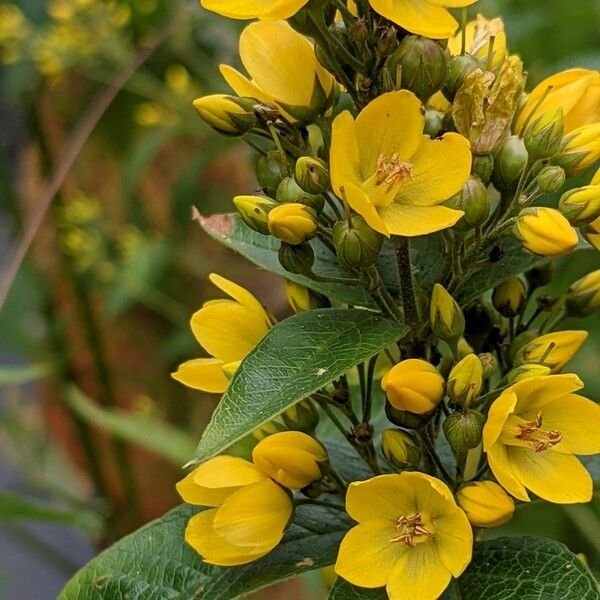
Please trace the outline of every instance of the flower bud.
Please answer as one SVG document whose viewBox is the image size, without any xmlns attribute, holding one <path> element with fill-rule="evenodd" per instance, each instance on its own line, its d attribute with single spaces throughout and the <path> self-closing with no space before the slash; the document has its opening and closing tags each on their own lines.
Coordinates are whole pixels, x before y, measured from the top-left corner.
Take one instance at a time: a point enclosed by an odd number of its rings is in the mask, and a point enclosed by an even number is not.
<svg viewBox="0 0 600 600">
<path fill-rule="evenodd" d="M 310 244 L 306 243 L 298 245 L 293 245 L 282 242 L 278 254 L 278 258 L 280 263 L 285 270 L 291 273 L 305 275 L 309 276 L 312 272 L 312 268 L 315 259 L 314 252 Z"/>
<path fill-rule="evenodd" d="M 473 157 L 472 170 L 473 174 L 479 177 L 483 184 L 487 186 L 489 184 L 494 168 L 494 157 L 490 154 L 477 156 Z"/>
<path fill-rule="evenodd" d="M 579 350 L 587 338 L 588 332 L 575 330 L 573 331 L 562 331 L 549 333 L 536 338 L 522 346 L 515 355 L 514 364 L 519 365 L 531 363 L 540 363 L 551 368 L 553 374 L 562 370 L 566 365 L 575 355 Z"/>
<path fill-rule="evenodd" d="M 289 175 L 290 167 L 286 160 L 285 160 L 278 151 L 271 151 L 259 159 L 256 166 L 255 173 L 258 182 L 265 192 L 274 196 L 278 187 L 283 179 Z"/>
<path fill-rule="evenodd" d="M 410 90 L 423 102 L 440 89 L 446 78 L 447 70 L 447 61 L 445 52 L 439 43 L 435 40 L 415 35 L 408 35 L 400 43 L 398 47 L 386 60 L 385 67 L 391 80 L 397 89 L 401 88 Z"/>
<path fill-rule="evenodd" d="M 365 268 L 372 265 L 376 260 L 383 242 L 383 236 L 372 229 L 360 215 L 354 214 L 351 218 L 351 226 L 346 220 L 338 221 L 333 227 L 333 240 L 336 250 L 336 255 L 340 264 L 345 267 L 352 268 Z"/>
<path fill-rule="evenodd" d="M 443 127 L 443 113 L 436 110 L 427 110 L 425 114 L 425 124 L 423 133 L 431 138 L 436 138 L 442 129 Z"/>
<path fill-rule="evenodd" d="M 489 352 L 485 352 L 478 355 L 481 362 L 483 371 L 482 374 L 484 380 L 488 379 L 493 375 L 496 370 L 498 366 L 498 362 L 496 358 L 493 354 Z"/>
<path fill-rule="evenodd" d="M 285 177 L 278 186 L 276 193 L 276 198 L 279 203 L 295 203 L 304 205 L 314 210 L 317 214 L 321 212 L 324 206 L 324 199 L 322 196 L 310 194 L 302 189 L 298 184 L 293 177 Z"/>
<path fill-rule="evenodd" d="M 566 305 L 569 316 L 585 317 L 591 314 L 600 307 L 600 268 L 588 274 L 574 283 L 568 290 L 566 300 Z"/>
<path fill-rule="evenodd" d="M 430 307 L 430 322 L 433 333 L 443 341 L 456 343 L 463 334 L 465 327 L 465 321 L 462 311 L 457 303 L 445 289 L 444 287 L 436 283 L 433 288 Z"/>
<path fill-rule="evenodd" d="M 531 363 L 533 364 L 525 364 L 512 369 L 508 374 L 508 383 L 511 385 L 525 379 L 532 377 L 545 376 L 551 374 L 552 370 L 548 367 L 540 364 Z"/>
<path fill-rule="evenodd" d="M 307 434 L 297 431 L 288 431 L 274 434 L 265 438 L 259 442 L 252 452 L 252 460 L 259 469 L 269 477 L 281 485 L 293 490 L 298 490 L 321 478 L 322 474 L 321 469 L 325 467 L 328 460 L 327 452 L 321 443 Z"/>
<path fill-rule="evenodd" d="M 203 120 L 215 130 L 226 135 L 238 136 L 242 135 L 256 125 L 257 119 L 253 109 L 256 101 L 250 98 L 241 98 L 220 94 L 216 94 L 199 98 L 194 101 L 193 105 Z"/>
<path fill-rule="evenodd" d="M 456 94 L 464 82 L 466 77 L 481 66 L 478 60 L 474 57 L 468 54 L 462 54 L 451 57 L 448 61 L 446 81 L 442 89 L 444 96 L 452 103 Z"/>
<path fill-rule="evenodd" d="M 584 125 L 576 129 L 564 137 L 558 156 L 552 161 L 564 168 L 568 176 L 573 176 L 582 172 L 595 163 L 600 157 L 600 122 L 588 125 Z"/>
<path fill-rule="evenodd" d="M 297 245 L 301 244 L 313 236 L 317 227 L 317 221 L 315 212 L 311 208 L 299 203 L 289 203 L 277 206 L 270 211 L 268 217 L 268 224 L 269 232 L 275 237 L 291 245 Z"/>
<path fill-rule="evenodd" d="M 252 438 L 258 442 L 271 435 L 285 431 L 286 429 L 283 424 L 279 423 L 275 421 L 269 421 L 254 429 L 251 433 Z"/>
<path fill-rule="evenodd" d="M 478 356 L 474 354 L 468 354 L 453 367 L 450 372 L 447 381 L 447 394 L 453 403 L 462 407 L 467 408 L 473 404 L 480 394 L 483 383 L 483 366 Z"/>
<path fill-rule="evenodd" d="M 418 414 L 423 414 L 432 411 L 440 402 L 444 394 L 444 379 L 433 365 L 421 359 L 407 359 L 395 365 L 382 379 L 381 386 L 393 407 L 399 410 L 404 410 Z"/>
<path fill-rule="evenodd" d="M 528 162 L 528 153 L 524 141 L 520 138 L 513 135 L 508 138 L 497 153 L 495 163 L 492 181 L 497 188 L 501 191 L 508 191 L 515 187 L 517 181 L 520 177 Z"/>
<path fill-rule="evenodd" d="M 582 232 L 584 237 L 592 247 L 593 247 L 600 252 L 600 217 L 594 221 L 585 227 L 585 228 Z"/>
<path fill-rule="evenodd" d="M 295 313 L 303 312 L 313 309 L 329 306 L 328 300 L 305 286 L 285 278 L 284 284 L 286 297 L 289 305 Z"/>
<path fill-rule="evenodd" d="M 513 277 L 506 280 L 494 288 L 492 296 L 492 301 L 494 306 L 499 313 L 506 318 L 510 318 L 522 313 L 526 306 L 528 298 L 527 290 L 524 282 L 518 277 Z"/>
<path fill-rule="evenodd" d="M 320 159 L 309 156 L 303 156 L 296 161 L 295 170 L 295 180 L 302 190 L 310 194 L 317 195 L 326 191 L 329 187 L 329 174 L 326 164 Z"/>
<path fill-rule="evenodd" d="M 418 430 L 422 428 L 429 420 L 429 415 L 425 414 L 417 414 L 403 410 L 399 410 L 393 407 L 390 402 L 386 402 L 385 407 L 385 413 L 388 420 L 395 425 L 396 425 L 405 429 Z"/>
<path fill-rule="evenodd" d="M 461 487 L 458 491 L 456 497 L 457 504 L 463 509 L 469 521 L 473 526 L 489 528 L 498 527 L 511 519 L 514 512 L 514 501 L 497 483 L 490 481 L 482 481 L 478 482 L 471 482 Z"/>
<path fill-rule="evenodd" d="M 464 215 L 459 222 L 468 229 L 477 227 L 483 224 L 489 215 L 490 205 L 488 198 L 486 186 L 482 182 L 477 176 L 471 175 L 463 187 L 461 194 L 461 207 L 460 209 L 464 211 Z"/>
<path fill-rule="evenodd" d="M 483 429 L 485 418 L 482 413 L 472 410 L 460 410 L 447 417 L 443 424 L 443 430 L 446 438 L 450 446 L 455 454 L 459 455 L 463 454 L 476 447 L 481 443 Z"/>
<path fill-rule="evenodd" d="M 421 450 L 419 445 L 414 439 L 412 435 L 398 429 L 387 429 L 383 431 L 381 443 L 384 456 L 390 463 L 402 469 L 416 469 L 419 465 L 421 454 Z"/>
<path fill-rule="evenodd" d="M 546 193 L 554 193 L 561 189 L 565 182 L 566 177 L 564 169 L 556 165 L 548 165 L 542 169 L 536 178 L 536 182 L 541 192 Z"/>
<path fill-rule="evenodd" d="M 534 118 L 527 127 L 524 134 L 524 142 L 530 157 L 533 160 L 552 157 L 557 153 L 560 147 L 563 135 L 564 128 L 563 119 L 563 112 L 561 107 L 556 107 L 555 109 L 549 110 Z"/>
<path fill-rule="evenodd" d="M 600 185 L 589 185 L 587 186 L 573 189 L 568 191 L 562 195 L 559 201 L 559 209 L 572 225 L 584 225 L 590 223 L 600 217 Z"/>
<path fill-rule="evenodd" d="M 232 200 L 240 216 L 247 226 L 262 234 L 269 235 L 268 218 L 269 213 L 277 204 L 272 199 L 261 196 L 253 196 L 248 195 L 244 196 L 237 196 Z"/>
<path fill-rule="evenodd" d="M 520 212 L 513 230 L 514 235 L 519 239 L 524 247 L 531 252 L 543 256 L 556 256 L 570 253 L 578 244 L 577 232 L 571 226 L 565 217 L 557 210 L 545 207 L 530 207 L 524 209 Z"/>
<path fill-rule="evenodd" d="M 282 418 L 287 428 L 291 430 L 303 432 L 307 434 L 313 434 L 319 422 L 319 413 L 316 407 L 310 400 L 306 399 L 290 407 L 282 414 Z"/>
<path fill-rule="evenodd" d="M 473 353 L 474 351 L 473 347 L 469 343 L 464 337 L 460 337 L 456 346 L 457 350 L 457 357 L 460 361 L 468 355 Z"/>
</svg>

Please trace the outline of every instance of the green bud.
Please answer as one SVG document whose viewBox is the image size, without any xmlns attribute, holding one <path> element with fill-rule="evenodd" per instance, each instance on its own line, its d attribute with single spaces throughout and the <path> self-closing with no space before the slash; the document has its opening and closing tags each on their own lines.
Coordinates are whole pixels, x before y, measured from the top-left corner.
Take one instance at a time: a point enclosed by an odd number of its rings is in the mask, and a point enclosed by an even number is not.
<svg viewBox="0 0 600 600">
<path fill-rule="evenodd" d="M 493 354 L 489 352 L 485 352 L 478 355 L 482 365 L 483 369 L 483 379 L 486 380 L 490 378 L 498 368 L 498 362 L 496 358 Z"/>
<path fill-rule="evenodd" d="M 479 226 L 483 224 L 489 216 L 490 206 L 486 187 L 477 176 L 471 175 L 463 187 L 461 194 L 461 208 L 465 213 L 459 222 L 462 228 L 471 229 Z"/>
<path fill-rule="evenodd" d="M 324 197 L 308 193 L 301 188 L 293 177 L 285 177 L 278 186 L 276 193 L 276 198 L 279 203 L 298 203 L 307 206 L 320 213 L 324 206 Z"/>
<path fill-rule="evenodd" d="M 488 185 L 491 179 L 494 167 L 494 160 L 493 155 L 489 154 L 487 155 L 474 156 L 472 166 L 472 173 L 478 176 L 484 185 Z"/>
<path fill-rule="evenodd" d="M 424 102 L 441 88 L 446 78 L 447 70 L 447 60 L 445 51 L 436 40 L 414 35 L 408 35 L 400 43 L 398 47 L 387 59 L 384 67 L 397 89 L 401 88 L 410 90 L 420 99 Z"/>
<path fill-rule="evenodd" d="M 508 191 L 514 188 L 528 162 L 528 154 L 524 143 L 522 139 L 516 136 L 510 136 L 502 146 L 496 155 L 495 164 L 492 180 L 495 186 L 501 191 Z"/>
<path fill-rule="evenodd" d="M 419 445 L 411 434 L 398 429 L 387 429 L 383 431 L 381 443 L 383 453 L 386 459 L 392 464 L 404 470 L 418 468 L 421 456 L 421 450 Z"/>
<path fill-rule="evenodd" d="M 552 193 L 556 192 L 564 185 L 566 177 L 564 169 L 558 166 L 549 165 L 543 168 L 536 177 L 537 184 L 541 192 L 546 193 Z"/>
<path fill-rule="evenodd" d="M 462 455 L 472 449 L 476 448 L 481 442 L 485 417 L 479 412 L 472 410 L 461 411 L 452 414 L 444 421 L 443 426 L 444 433 L 447 440 L 454 453 L 458 455 Z"/>
<path fill-rule="evenodd" d="M 600 306 L 600 268 L 588 274 L 571 285 L 567 293 L 566 300 L 566 305 L 569 316 L 584 317 L 589 315 L 596 311 Z"/>
<path fill-rule="evenodd" d="M 388 420 L 395 425 L 406 429 L 417 430 L 421 429 L 425 425 L 427 424 L 432 413 L 418 414 L 394 408 L 389 402 L 386 402 L 385 407 L 385 413 Z"/>
<path fill-rule="evenodd" d="M 310 400 L 306 399 L 290 407 L 282 414 L 282 418 L 286 426 L 291 430 L 300 431 L 309 434 L 314 433 L 319 421 L 319 413 L 316 407 Z"/>
<path fill-rule="evenodd" d="M 511 385 L 527 378 L 548 375 L 552 372 L 551 368 L 540 364 L 525 364 L 512 369 L 508 374 L 508 383 Z"/>
<path fill-rule="evenodd" d="M 383 236 L 369 227 L 365 220 L 359 215 L 354 214 L 351 218 L 351 225 L 345 220 L 337 222 L 334 226 L 333 231 L 333 240 L 336 250 L 336 255 L 340 264 L 345 267 L 350 268 L 365 268 L 374 264 L 383 243 Z"/>
<path fill-rule="evenodd" d="M 442 129 L 443 125 L 443 113 L 436 110 L 427 110 L 425 114 L 425 119 L 424 134 L 428 135 L 431 138 L 436 138 Z"/>
<path fill-rule="evenodd" d="M 446 81 L 442 89 L 443 93 L 448 100 L 452 102 L 457 92 L 463 84 L 466 77 L 481 66 L 478 60 L 474 57 L 468 54 L 452 56 L 448 61 L 447 70 L 447 74 Z"/>
<path fill-rule="evenodd" d="M 280 263 L 285 270 L 291 273 L 305 275 L 309 276 L 312 272 L 312 268 L 315 259 L 314 252 L 310 244 L 306 243 L 295 245 L 289 244 L 282 242 L 278 254 L 278 258 Z"/>
<path fill-rule="evenodd" d="M 553 110 L 546 111 L 538 117 L 533 119 L 527 127 L 524 134 L 524 140 L 525 146 L 532 160 L 552 157 L 557 153 L 561 145 L 564 129 L 563 112 L 561 106 Z"/>
<path fill-rule="evenodd" d="M 456 346 L 458 359 L 460 360 L 464 358 L 468 355 L 473 353 L 474 351 L 473 347 L 470 344 L 464 337 L 460 337 L 458 341 Z"/>
<path fill-rule="evenodd" d="M 550 260 L 549 260 L 536 267 L 525 272 L 525 277 L 531 291 L 546 285 L 551 281 L 554 270 L 554 263 Z"/>
<path fill-rule="evenodd" d="M 465 320 L 461 309 L 457 303 L 441 284 L 436 283 L 433 289 L 430 306 L 430 322 L 433 333 L 439 338 L 449 343 L 456 344 L 463 334 L 465 327 Z"/>
<path fill-rule="evenodd" d="M 241 136 L 257 124 L 257 119 L 254 109 L 256 101 L 251 98 L 235 97 L 222 94 L 215 94 L 196 99 L 192 104 L 203 120 L 215 130 L 226 135 L 235 136 Z"/>
<path fill-rule="evenodd" d="M 496 286 L 493 291 L 492 298 L 492 302 L 497 311 L 504 317 L 511 318 L 522 313 L 525 309 L 528 298 L 527 289 L 524 282 L 518 277 L 512 277 Z"/>
<path fill-rule="evenodd" d="M 398 40 L 396 27 L 391 26 L 380 26 L 381 33 L 377 41 L 377 51 L 380 56 L 385 57 L 390 55 L 398 46 Z"/>
<path fill-rule="evenodd" d="M 269 235 L 268 220 L 268 216 L 271 209 L 278 205 L 272 199 L 261 196 L 244 195 L 234 197 L 233 202 L 242 220 L 252 229 L 264 235 Z"/>
<path fill-rule="evenodd" d="M 289 175 L 290 171 L 290 167 L 288 163 L 281 155 L 278 151 L 271 151 L 257 161 L 255 172 L 257 180 L 261 187 L 270 195 L 274 195 L 283 178 Z"/>
<path fill-rule="evenodd" d="M 483 366 L 478 356 L 472 353 L 467 355 L 452 368 L 447 379 L 447 393 L 451 401 L 456 405 L 467 408 L 473 404 L 480 394 L 483 383 Z"/>
<path fill-rule="evenodd" d="M 295 179 L 300 188 L 309 194 L 316 195 L 323 193 L 329 188 L 329 174 L 326 164 L 320 159 L 309 156 L 303 156 L 298 159 L 295 166 Z"/>
</svg>

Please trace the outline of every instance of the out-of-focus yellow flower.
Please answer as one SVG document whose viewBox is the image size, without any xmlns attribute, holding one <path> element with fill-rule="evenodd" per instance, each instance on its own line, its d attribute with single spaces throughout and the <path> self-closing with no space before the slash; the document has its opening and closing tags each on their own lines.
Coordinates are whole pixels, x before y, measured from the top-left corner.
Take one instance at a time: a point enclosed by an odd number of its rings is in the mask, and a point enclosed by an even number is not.
<svg viewBox="0 0 600 600">
<path fill-rule="evenodd" d="M 336 92 L 336 85 L 334 79 L 319 63 L 309 40 L 295 31 L 284 21 L 260 21 L 248 25 L 240 35 L 239 48 L 240 56 L 243 64 L 250 76 L 250 80 L 230 66 L 221 65 L 220 70 L 226 81 L 239 96 L 255 98 L 261 102 L 275 103 L 289 116 L 298 120 L 309 119 L 325 111 L 331 104 Z"/>
<path fill-rule="evenodd" d="M 483 433 L 484 450 L 487 454 L 490 467 L 497 480 L 507 491 L 520 500 L 529 501 L 528 489 L 539 497 L 552 502 L 564 504 L 591 501 L 593 485 L 591 477 L 576 456 L 600 453 L 600 406 L 589 400 L 573 393 L 584 386 L 575 374 L 564 374 L 529 378 L 521 381 L 506 389 L 491 406 Z"/>
<path fill-rule="evenodd" d="M 297 431 L 286 431 L 269 436 L 260 441 L 254 449 L 252 455 L 254 464 L 264 473 L 280 484 L 294 490 L 300 489 L 321 478 L 321 467 L 328 459 L 327 451 L 316 439 L 304 433 Z"/>
<path fill-rule="evenodd" d="M 208 301 L 191 318 L 191 330 L 201 346 L 210 354 L 212 358 L 198 358 L 184 362 L 172 376 L 176 380 L 192 388 L 213 393 L 222 393 L 227 389 L 229 378 L 225 375 L 233 373 L 241 361 L 267 332 L 272 324 L 269 316 L 261 304 L 252 294 L 242 287 L 216 274 L 212 274 L 208 277 L 212 283 L 232 298 Z"/>
<path fill-rule="evenodd" d="M 554 160 L 562 167 L 569 176 L 573 176 L 582 172 L 594 164 L 600 157 L 600 122 L 588 125 L 584 125 L 574 130 L 563 138 L 562 146 L 558 155 Z"/>
<path fill-rule="evenodd" d="M 545 207 L 530 207 L 522 210 L 513 229 L 514 234 L 521 242 L 526 249 L 535 254 L 543 256 L 556 256 L 570 253 L 577 245 L 579 240 L 576 231 L 565 217 L 557 210 Z"/>
<path fill-rule="evenodd" d="M 267 20 L 284 19 L 291 17 L 306 4 L 309 0 L 201 0 L 201 6 L 206 9 L 214 12 L 226 17 L 236 19 L 263 19 Z"/>
<path fill-rule="evenodd" d="M 364 481 L 351 483 L 346 496 L 346 511 L 358 524 L 347 533 L 341 543 L 335 567 L 338 575 L 353 584 L 368 588 L 385 587 L 390 600 L 433 600 L 441 595 L 453 577 L 458 577 L 470 562 L 472 554 L 472 531 L 464 512 L 457 506 L 448 487 L 438 479 L 418 472 L 404 472 L 400 474 L 383 475 Z"/>
<path fill-rule="evenodd" d="M 198 513 L 189 520 L 185 532 L 185 539 L 203 558 L 204 562 L 222 566 L 240 565 L 256 560 L 269 552 L 280 542 L 293 512 L 291 495 L 266 476 L 253 464 L 240 458 L 228 456 L 218 456 L 204 463 L 177 484 L 177 490 L 185 502 L 203 506 L 214 506 L 215 508 Z"/>
<path fill-rule="evenodd" d="M 475 20 L 468 22 L 465 29 L 466 39 L 466 52 L 481 61 L 485 62 L 488 59 L 490 38 L 494 36 L 493 55 L 491 63 L 491 69 L 494 70 L 502 63 L 506 55 L 506 37 L 504 23 L 501 18 L 487 19 L 480 14 L 478 14 Z M 448 40 L 448 48 L 452 55 L 460 55 L 462 48 L 462 32 L 459 33 Z"/>
<path fill-rule="evenodd" d="M 524 107 L 518 117 L 514 129 L 521 134 L 526 121 L 532 116 L 538 116 L 555 108 L 562 108 L 563 112 L 565 133 L 569 133 L 582 126 L 588 124 L 600 122 L 600 72 L 584 69 L 570 69 L 551 76 L 540 83 L 530 94 Z M 545 99 L 538 105 L 544 95 L 546 95 Z"/>
<path fill-rule="evenodd" d="M 440 139 L 432 140 L 423 135 L 424 119 L 422 105 L 413 93 L 404 90 L 383 94 L 368 104 L 355 120 L 348 111 L 342 112 L 333 122 L 330 158 L 332 186 L 337 195 L 342 198 L 376 230 L 386 235 L 418 236 L 441 230 L 454 225 L 464 213 L 439 205 L 445 200 L 459 192 L 469 177 L 471 158 L 468 140 L 455 133 L 447 133 Z"/>
<path fill-rule="evenodd" d="M 593 221 L 600 217 L 600 185 L 590 185 L 570 190 L 561 196 L 559 203 L 559 207 L 562 212 L 572 224 L 579 225 L 585 224 Z"/>
<path fill-rule="evenodd" d="M 586 316 L 592 313 L 600 307 L 600 268 L 588 274 L 574 283 L 567 292 L 566 304 L 570 314 L 577 316 Z"/>
<path fill-rule="evenodd" d="M 499 485 L 491 481 L 483 481 L 469 483 L 460 488 L 456 496 L 457 503 L 465 512 L 469 521 L 473 526 L 491 528 L 500 526 L 510 520 L 514 512 L 514 502 Z"/>
<path fill-rule="evenodd" d="M 452 368 L 448 376 L 447 387 L 447 391 L 450 399 L 455 403 L 467 409 L 479 395 L 483 384 L 483 366 L 478 356 L 472 353 L 467 355 Z"/>
<path fill-rule="evenodd" d="M 478 0 L 369 0 L 370 5 L 376 12 L 410 32 L 423 36 L 436 39 L 442 39 L 452 37 L 458 28 L 458 24 L 446 7 L 460 7 L 469 6 Z"/>
<path fill-rule="evenodd" d="M 314 235 L 317 228 L 317 220 L 314 211 L 305 205 L 298 203 L 285 203 L 275 207 L 268 213 L 268 224 L 269 232 L 275 237 L 287 243 L 294 245 L 301 244 Z"/>
<path fill-rule="evenodd" d="M 538 363 L 543 359 L 542 364 L 551 368 L 553 373 L 561 371 L 580 349 L 588 336 L 587 331 L 562 331 L 554 332 L 543 335 L 524 345 L 518 352 L 515 358 L 515 365 Z"/>
<path fill-rule="evenodd" d="M 444 395 L 444 380 L 436 368 L 425 360 L 417 359 L 407 359 L 392 367 L 382 379 L 381 386 L 385 392 L 389 401 L 393 407 L 399 410 L 404 410 L 419 414 L 423 414 L 431 411 L 438 405 Z"/>
</svg>

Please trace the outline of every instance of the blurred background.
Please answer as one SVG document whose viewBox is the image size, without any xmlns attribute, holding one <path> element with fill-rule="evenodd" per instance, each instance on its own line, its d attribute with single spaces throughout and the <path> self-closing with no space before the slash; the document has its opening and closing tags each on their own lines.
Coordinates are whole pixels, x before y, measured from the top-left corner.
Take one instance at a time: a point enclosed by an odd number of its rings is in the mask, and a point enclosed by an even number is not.
<svg viewBox="0 0 600 600">
<path fill-rule="evenodd" d="M 0 311 L 0 599 L 52 600 L 72 573 L 104 547 L 178 503 L 174 488 L 216 401 L 214 397 L 187 390 L 168 377 L 180 362 L 200 352 L 187 326 L 191 313 L 216 292 L 205 278 L 213 270 L 248 286 L 277 314 L 286 314 L 282 282 L 262 273 L 207 238 L 190 218 L 193 204 L 204 214 L 229 211 L 231 196 L 256 190 L 250 156 L 243 144 L 212 133 L 197 116 L 190 102 L 199 95 L 226 90 L 216 65 L 237 62 L 237 35 L 242 25 L 203 11 L 191 0 L 0 0 L 0 278 L 4 278 L 14 251 L 30 223 L 43 216 L 52 176 L 67 171 Z M 575 66 L 600 69 L 600 0 L 482 0 L 471 12 L 504 17 L 511 51 L 523 55 L 531 86 L 552 72 Z M 599 501 L 590 507 L 528 507 L 500 532 L 538 533 L 566 541 L 574 552 L 583 552 L 596 572 L 600 569 Z M 593 334 L 573 366 L 587 383 L 587 395 L 600 401 L 600 322 L 594 317 L 564 327 L 589 328 Z M 599 253 L 587 252 L 558 265 L 557 292 L 600 263 Z M 321 598 L 319 575 L 263 593 L 262 598 Z"/>
</svg>

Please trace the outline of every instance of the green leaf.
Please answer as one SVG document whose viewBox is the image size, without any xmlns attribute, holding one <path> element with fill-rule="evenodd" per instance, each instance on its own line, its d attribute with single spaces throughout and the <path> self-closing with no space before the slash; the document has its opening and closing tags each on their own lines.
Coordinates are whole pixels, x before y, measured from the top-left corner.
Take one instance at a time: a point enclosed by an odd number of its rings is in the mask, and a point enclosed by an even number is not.
<svg viewBox="0 0 600 600">
<path fill-rule="evenodd" d="M 198 512 L 198 508 L 182 505 L 123 539 L 94 559 L 74 576 L 57 600 L 119 600 L 125 598 L 132 600 L 232 600 L 298 574 L 332 564 L 335 560 L 340 539 L 350 524 L 341 512 L 318 507 L 298 507 L 293 522 L 280 545 L 268 555 L 258 561 L 240 567 L 220 568 L 204 564 L 201 559 L 184 541 L 184 530 L 189 517 Z"/>
<path fill-rule="evenodd" d="M 591 573 L 583 563 L 561 543 L 552 540 L 530 537 L 502 538 L 476 543 L 472 562 L 462 576 L 451 584 L 439 600 L 598 600 L 600 591 Z M 387 600 L 387 595 L 383 588 L 368 590 L 354 586 L 338 578 L 329 596 L 329 600 Z"/>
<path fill-rule="evenodd" d="M 346 309 L 321 309 L 301 313 L 283 321 L 271 329 L 241 364 L 213 415 L 198 446 L 197 461 L 202 461 L 220 452 L 262 424 L 274 418 L 295 403 L 309 396 L 341 375 L 354 365 L 371 357 L 407 333 L 408 327 L 366 310 Z"/>
<path fill-rule="evenodd" d="M 76 388 L 72 386 L 67 393 L 67 401 L 73 410 L 84 420 L 90 424 L 106 431 L 128 442 L 137 444 L 154 453 L 178 465 L 182 465 L 188 460 L 194 449 L 195 443 L 192 437 L 168 424 L 153 417 L 137 414 L 121 409 L 107 409 L 98 405 Z"/>
</svg>

